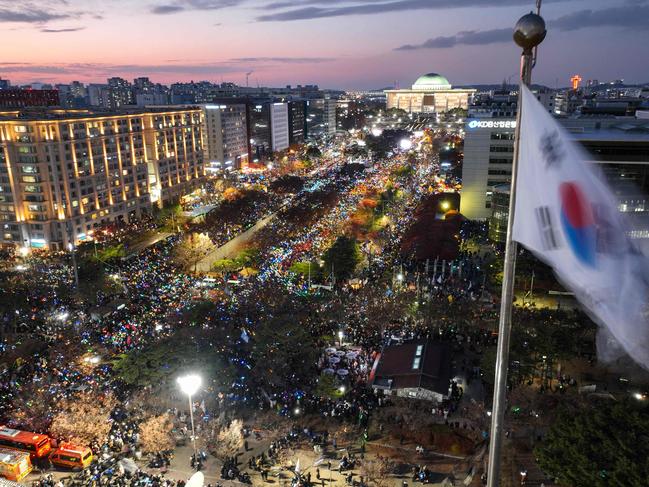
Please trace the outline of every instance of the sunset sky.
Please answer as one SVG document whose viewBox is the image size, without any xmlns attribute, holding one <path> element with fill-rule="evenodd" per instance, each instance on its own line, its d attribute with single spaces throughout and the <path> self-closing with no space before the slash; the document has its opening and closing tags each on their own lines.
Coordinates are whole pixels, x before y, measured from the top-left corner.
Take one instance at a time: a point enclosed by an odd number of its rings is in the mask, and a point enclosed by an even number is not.
<svg viewBox="0 0 649 487">
<path fill-rule="evenodd" d="M 361 89 L 382 88 L 397 83 L 402 87 L 408 86 L 422 73 L 435 71 L 445 75 L 453 84 L 494 83 L 516 75 L 519 51 L 510 39 L 514 22 L 533 7 L 534 0 L 104 0 L 0 0 L 1 43 L 0 76 L 17 84 L 37 81 L 54 82 L 103 82 L 110 76 L 134 77 L 145 76 L 162 83 L 193 80 L 230 81 L 244 85 L 246 72 L 251 72 L 250 85 L 318 84 L 324 88 Z M 548 37 L 542 45 L 534 80 L 552 86 L 567 86 L 573 74 L 605 81 L 622 77 L 628 82 L 649 82 L 649 0 L 545 0 L 542 13 L 548 24 Z"/>
</svg>

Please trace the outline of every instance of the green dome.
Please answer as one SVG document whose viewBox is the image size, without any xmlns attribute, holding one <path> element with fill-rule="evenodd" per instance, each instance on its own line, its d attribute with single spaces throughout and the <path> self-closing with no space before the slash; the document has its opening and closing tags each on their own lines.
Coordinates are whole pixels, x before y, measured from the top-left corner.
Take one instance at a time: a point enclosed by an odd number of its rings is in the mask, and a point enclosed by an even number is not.
<svg viewBox="0 0 649 487">
<path fill-rule="evenodd" d="M 450 89 L 451 85 L 446 78 L 436 73 L 428 73 L 418 78 L 412 87 L 413 89 L 428 90 Z"/>
</svg>

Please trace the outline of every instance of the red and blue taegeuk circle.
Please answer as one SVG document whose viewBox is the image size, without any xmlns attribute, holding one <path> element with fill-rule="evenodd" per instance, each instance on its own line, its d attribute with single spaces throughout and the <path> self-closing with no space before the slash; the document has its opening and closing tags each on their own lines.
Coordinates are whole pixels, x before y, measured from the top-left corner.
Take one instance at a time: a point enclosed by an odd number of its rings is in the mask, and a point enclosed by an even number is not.
<svg viewBox="0 0 649 487">
<path fill-rule="evenodd" d="M 559 191 L 561 203 L 561 221 L 566 239 L 573 252 L 581 263 L 594 268 L 596 261 L 596 229 L 595 220 L 590 202 L 579 185 L 574 182 L 565 182 L 560 185 Z"/>
</svg>

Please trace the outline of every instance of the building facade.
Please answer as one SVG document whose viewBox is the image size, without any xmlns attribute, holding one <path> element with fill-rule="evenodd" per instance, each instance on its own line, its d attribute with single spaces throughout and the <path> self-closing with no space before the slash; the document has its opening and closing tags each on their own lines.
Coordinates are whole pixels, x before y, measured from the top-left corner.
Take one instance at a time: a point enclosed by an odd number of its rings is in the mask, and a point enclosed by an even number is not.
<svg viewBox="0 0 649 487">
<path fill-rule="evenodd" d="M 460 212 L 469 219 L 487 219 L 491 213 L 491 198 L 494 187 L 510 181 L 513 157 L 514 137 L 516 122 L 514 118 L 476 118 L 468 119 L 465 126 L 464 157 L 462 168 L 462 187 Z"/>
<path fill-rule="evenodd" d="M 251 162 L 259 162 L 269 157 L 272 153 L 271 124 L 270 119 L 270 107 L 271 103 L 267 101 L 253 101 L 248 108 L 248 123 L 249 135 L 250 157 Z"/>
<path fill-rule="evenodd" d="M 646 121 L 632 117 L 576 117 L 557 119 L 568 131 L 593 157 L 592 162 L 597 164 L 620 201 L 620 211 L 630 214 L 630 220 L 638 220 L 639 227 L 634 229 L 636 238 L 649 238 L 649 230 L 642 227 L 642 218 L 649 210 L 649 125 Z M 511 171 L 513 155 L 515 119 L 468 119 L 466 128 L 463 171 L 462 176 L 461 213 L 471 219 L 490 219 L 490 233 L 495 241 L 504 235 L 504 223 L 507 217 L 508 185 L 511 180 Z"/>
<path fill-rule="evenodd" d="M 472 89 L 454 89 L 446 78 L 436 73 L 429 73 L 417 79 L 410 89 L 385 90 L 387 98 L 387 109 L 395 108 L 404 110 L 409 113 L 439 113 L 458 108 L 468 109 L 470 101 L 476 90 Z"/>
<path fill-rule="evenodd" d="M 39 107 L 58 106 L 60 103 L 58 90 L 43 89 L 45 90 L 27 89 L 2 89 L 0 92 L 0 107 L 9 108 Z"/>
<path fill-rule="evenodd" d="M 336 133 L 336 100 L 328 98 L 308 99 L 306 105 L 306 138 L 312 138 L 333 135 Z"/>
<path fill-rule="evenodd" d="M 206 166 L 209 171 L 214 172 L 233 169 L 238 170 L 248 162 L 248 138 L 246 104 L 224 104 L 214 105 L 203 105 L 205 125 L 204 129 L 206 144 Z"/>
<path fill-rule="evenodd" d="M 303 144 L 305 140 L 306 124 L 306 102 L 303 100 L 294 100 L 288 102 L 289 132 L 289 145 Z"/>
<path fill-rule="evenodd" d="M 272 151 L 276 152 L 284 150 L 289 147 L 289 126 L 288 103 L 274 102 L 270 107 L 271 147 Z"/>
<path fill-rule="evenodd" d="M 112 221 L 126 221 L 151 210 L 153 204 L 159 205 L 176 199 L 200 184 L 204 176 L 203 149 L 203 111 L 197 107 L 172 110 L 139 110 L 106 113 L 84 110 L 44 110 L 0 112 L 0 222 L 2 229 L 0 240 L 1 244 L 52 249 L 63 249 L 88 237 L 94 228 Z"/>
</svg>

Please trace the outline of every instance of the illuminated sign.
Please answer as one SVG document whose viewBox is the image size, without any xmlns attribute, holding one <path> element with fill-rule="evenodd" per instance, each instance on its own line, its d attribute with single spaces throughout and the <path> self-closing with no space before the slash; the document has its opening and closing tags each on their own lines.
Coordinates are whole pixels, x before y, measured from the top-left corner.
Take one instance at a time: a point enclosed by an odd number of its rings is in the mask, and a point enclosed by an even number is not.
<svg viewBox="0 0 649 487">
<path fill-rule="evenodd" d="M 467 123 L 468 128 L 472 129 L 481 128 L 492 128 L 515 129 L 516 127 L 516 120 L 472 120 Z"/>
</svg>

